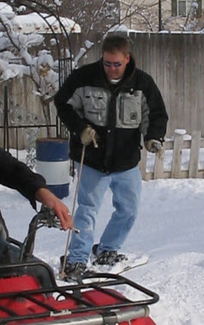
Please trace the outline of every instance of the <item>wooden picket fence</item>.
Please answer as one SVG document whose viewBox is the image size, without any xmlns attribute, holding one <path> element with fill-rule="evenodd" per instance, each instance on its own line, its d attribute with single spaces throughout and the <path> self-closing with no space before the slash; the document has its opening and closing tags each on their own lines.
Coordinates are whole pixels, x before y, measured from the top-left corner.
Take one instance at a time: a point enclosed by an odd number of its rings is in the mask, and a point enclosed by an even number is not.
<svg viewBox="0 0 204 325">
<path fill-rule="evenodd" d="M 157 179 L 166 178 L 204 178 L 204 155 L 202 160 L 202 148 L 204 148 L 204 140 L 201 136 L 201 131 L 193 131 L 191 139 L 186 139 L 186 136 L 179 131 L 176 131 L 172 140 L 167 140 L 164 144 L 164 148 L 163 153 L 161 157 L 157 154 L 152 154 L 147 152 L 144 147 L 141 154 L 141 160 L 139 165 L 143 180 Z"/>
</svg>

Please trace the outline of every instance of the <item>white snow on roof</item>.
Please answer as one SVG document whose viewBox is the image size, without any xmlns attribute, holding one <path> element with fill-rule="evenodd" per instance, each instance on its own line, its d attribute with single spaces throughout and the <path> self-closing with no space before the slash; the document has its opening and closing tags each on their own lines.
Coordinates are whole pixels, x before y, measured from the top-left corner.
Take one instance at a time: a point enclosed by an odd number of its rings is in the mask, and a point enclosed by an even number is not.
<svg viewBox="0 0 204 325">
<path fill-rule="evenodd" d="M 0 2 L 0 9 L 3 13 L 7 12 L 5 13 L 9 13 L 13 12 L 13 10 L 11 6 L 3 2 Z"/>
<path fill-rule="evenodd" d="M 8 17 L 6 18 L 11 18 L 15 16 L 15 14 L 11 6 L 3 2 L 0 2 L 0 12 L 6 15 Z"/>
<path fill-rule="evenodd" d="M 31 14 L 21 15 L 16 16 L 10 21 L 12 21 L 14 28 L 14 30 L 19 32 L 21 31 L 24 33 L 53 33 L 52 28 L 53 29 L 55 33 L 60 33 L 64 31 L 61 27 L 59 22 L 54 16 L 50 16 L 50 17 L 46 14 L 40 14 L 44 17 L 43 18 L 39 15 L 36 13 L 29 13 Z M 79 25 L 77 24 L 72 20 L 64 17 L 60 17 L 60 21 L 68 33 L 80 33 L 81 29 Z M 51 25 L 52 29 L 48 26 Z M 46 22 L 47 20 L 48 24 Z"/>
<path fill-rule="evenodd" d="M 0 2 L 0 12 L 5 15 L 9 19 L 10 19 L 13 25 L 15 32 L 20 32 L 28 34 L 29 33 L 54 33 L 52 32 L 59 33 L 64 32 L 60 25 L 59 21 L 53 16 L 49 16 L 48 14 L 42 13 L 39 15 L 35 12 L 28 14 L 20 15 L 16 15 L 13 11 L 12 7 L 3 2 Z M 61 23 L 65 28 L 67 33 L 80 33 L 82 28 L 72 20 L 65 17 L 59 17 Z M 46 20 L 48 23 L 47 25 Z M 51 30 L 50 25 L 52 28 Z"/>
</svg>

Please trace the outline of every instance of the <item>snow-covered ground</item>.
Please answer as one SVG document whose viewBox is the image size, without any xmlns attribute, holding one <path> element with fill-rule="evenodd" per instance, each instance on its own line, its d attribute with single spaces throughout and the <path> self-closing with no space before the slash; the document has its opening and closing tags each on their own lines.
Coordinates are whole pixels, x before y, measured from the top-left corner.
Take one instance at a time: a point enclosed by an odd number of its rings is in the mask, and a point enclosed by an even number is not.
<svg viewBox="0 0 204 325">
<path fill-rule="evenodd" d="M 204 179 L 166 179 L 143 182 L 143 188 L 140 211 L 136 222 L 128 239 L 121 250 L 126 253 L 130 252 L 137 254 L 137 251 L 143 251 L 149 255 L 149 261 L 147 265 L 125 273 L 127 277 L 158 293 L 161 299 L 157 304 L 150 306 L 150 315 L 157 325 L 203 325 L 204 321 L 204 244 Z M 27 233 L 28 225 L 35 212 L 26 200 L 18 192 L 0 186 L 0 207 L 9 229 L 10 235 L 22 241 Z M 57 271 L 59 266 L 59 256 L 64 254 L 67 237 L 67 232 L 51 229 L 40 229 L 37 234 L 35 249 L 35 254 L 47 262 Z M 95 239 L 96 243 L 112 212 L 111 193 L 107 192 L 104 199 L 104 203 L 97 218 Z M 72 209 L 76 180 L 70 186 L 70 195 L 62 200 Z"/>
</svg>

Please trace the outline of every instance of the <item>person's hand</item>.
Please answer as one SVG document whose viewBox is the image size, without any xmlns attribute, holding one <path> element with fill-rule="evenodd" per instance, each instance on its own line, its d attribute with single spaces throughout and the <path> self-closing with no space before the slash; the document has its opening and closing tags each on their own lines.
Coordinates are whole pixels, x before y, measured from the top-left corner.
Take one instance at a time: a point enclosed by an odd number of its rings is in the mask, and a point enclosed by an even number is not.
<svg viewBox="0 0 204 325">
<path fill-rule="evenodd" d="M 61 223 L 62 228 L 65 230 L 74 228 L 73 223 L 73 219 L 67 206 L 48 189 L 46 188 L 40 188 L 36 193 L 35 198 L 36 196 L 36 200 L 40 202 L 44 205 L 51 208 L 55 211 L 56 215 L 59 219 Z"/>
<path fill-rule="evenodd" d="M 149 140 L 145 142 L 145 147 L 147 150 L 148 151 L 152 153 L 158 153 L 160 157 L 162 156 L 163 152 L 163 148 L 161 142 L 157 140 L 153 139 Z"/>
<path fill-rule="evenodd" d="M 82 144 L 86 146 L 90 144 L 92 141 L 93 143 L 95 148 L 97 148 L 98 147 L 97 140 L 98 137 L 96 132 L 91 126 L 87 126 L 83 131 L 81 135 L 81 140 Z"/>
</svg>

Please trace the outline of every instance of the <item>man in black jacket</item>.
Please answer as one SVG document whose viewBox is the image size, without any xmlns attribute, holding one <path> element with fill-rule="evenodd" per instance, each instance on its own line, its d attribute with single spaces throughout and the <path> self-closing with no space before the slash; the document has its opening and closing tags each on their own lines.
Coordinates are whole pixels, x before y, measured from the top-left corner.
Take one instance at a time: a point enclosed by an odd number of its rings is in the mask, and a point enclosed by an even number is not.
<svg viewBox="0 0 204 325">
<path fill-rule="evenodd" d="M 77 162 L 81 161 L 82 145 L 86 146 L 84 162 L 78 196 L 78 208 L 74 216 L 75 224 L 80 230 L 80 235 L 72 234 L 66 268 L 67 277 L 71 277 L 84 272 L 93 244 L 93 233 L 95 226 L 95 219 L 105 192 L 109 186 L 113 194 L 113 205 L 115 209 L 107 226 L 102 235 L 98 244 L 93 246 L 92 251 L 95 255 L 95 264 L 113 264 L 125 258 L 125 256 L 117 252 L 125 240 L 136 219 L 140 199 L 141 187 L 141 179 L 139 170 L 137 165 L 140 159 L 141 139 L 141 133 L 143 134 L 145 146 L 150 152 L 161 152 L 166 130 L 166 126 L 168 118 L 163 100 L 159 90 L 151 76 L 136 68 L 134 60 L 130 53 L 127 39 L 116 35 L 105 37 L 102 47 L 103 58 L 98 61 L 74 71 L 67 79 L 55 97 L 55 103 L 60 118 L 70 132 L 70 157 Z"/>
<path fill-rule="evenodd" d="M 18 190 L 21 194 L 29 200 L 33 208 L 36 209 L 36 201 L 40 202 L 44 205 L 54 209 L 55 212 L 61 223 L 63 229 L 73 228 L 73 222 L 68 207 L 49 190 L 46 185 L 45 179 L 39 174 L 33 172 L 23 163 L 19 161 L 15 158 L 9 153 L 0 148 L 0 184 L 1 184 L 10 188 Z"/>
</svg>

